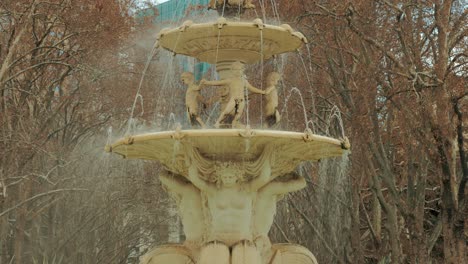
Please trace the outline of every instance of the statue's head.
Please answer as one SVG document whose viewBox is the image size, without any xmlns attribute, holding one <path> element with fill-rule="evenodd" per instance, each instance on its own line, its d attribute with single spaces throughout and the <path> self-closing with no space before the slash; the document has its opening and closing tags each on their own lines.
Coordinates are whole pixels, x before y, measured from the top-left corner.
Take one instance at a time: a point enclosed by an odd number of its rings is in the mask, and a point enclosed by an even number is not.
<svg viewBox="0 0 468 264">
<path fill-rule="evenodd" d="M 281 79 L 281 75 L 277 72 L 272 72 L 268 74 L 267 79 L 266 77 L 267 83 L 277 84 L 276 83 Z"/>
<path fill-rule="evenodd" d="M 218 186 L 229 187 L 236 185 L 238 183 L 242 182 L 244 172 L 241 167 L 237 164 L 228 162 L 224 162 L 217 164 L 215 170 L 217 180 L 216 181 Z"/>
<path fill-rule="evenodd" d="M 193 73 L 189 72 L 183 72 L 181 75 L 181 81 L 185 84 L 190 84 L 194 82 L 194 77 Z"/>
</svg>

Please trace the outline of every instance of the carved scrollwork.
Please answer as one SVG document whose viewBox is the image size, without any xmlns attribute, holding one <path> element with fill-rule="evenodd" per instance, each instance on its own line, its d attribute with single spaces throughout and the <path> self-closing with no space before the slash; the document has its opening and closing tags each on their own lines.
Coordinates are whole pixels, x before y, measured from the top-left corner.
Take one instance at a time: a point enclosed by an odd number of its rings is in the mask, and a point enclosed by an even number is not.
<svg viewBox="0 0 468 264">
<path fill-rule="evenodd" d="M 193 39 L 184 43 L 181 49 L 182 53 L 193 54 L 200 54 L 208 51 L 225 50 L 245 50 L 257 52 L 262 52 L 262 50 L 264 54 L 272 54 L 279 48 L 279 44 L 274 41 L 267 39 L 263 39 L 263 46 L 259 38 L 244 37 L 234 36 L 225 36 L 218 41 L 217 37 Z"/>
<path fill-rule="evenodd" d="M 255 130 L 254 132 L 248 124 L 245 129 L 245 130 L 242 131 L 238 134 L 241 136 L 245 138 L 250 138 L 256 135 Z"/>
</svg>

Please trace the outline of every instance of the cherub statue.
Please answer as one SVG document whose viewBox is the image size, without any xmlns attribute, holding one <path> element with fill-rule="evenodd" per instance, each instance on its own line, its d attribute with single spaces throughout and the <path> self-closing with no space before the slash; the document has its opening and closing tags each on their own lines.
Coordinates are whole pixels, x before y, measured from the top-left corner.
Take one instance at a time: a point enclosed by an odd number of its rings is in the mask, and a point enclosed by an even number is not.
<svg viewBox="0 0 468 264">
<path fill-rule="evenodd" d="M 280 74 L 277 72 L 272 72 L 268 74 L 266 79 L 267 87 L 265 91 L 265 95 L 264 95 L 266 103 L 264 107 L 264 112 L 266 116 L 266 123 L 268 127 L 270 127 L 276 124 L 281 120 L 281 116 L 278 110 L 278 94 L 277 87 L 278 83 L 281 78 Z"/>
<path fill-rule="evenodd" d="M 293 172 L 280 178 L 283 180 L 277 180 L 270 182 L 258 191 L 255 203 L 254 212 L 254 219 L 253 224 L 254 228 L 253 233 L 256 246 L 262 253 L 262 258 L 268 260 L 272 257 L 267 253 L 270 253 L 271 245 L 268 235 L 269 230 L 271 229 L 276 211 L 276 205 L 278 201 L 282 199 L 285 194 L 299 190 L 305 187 L 306 183 L 305 179 L 296 173 Z"/>
<path fill-rule="evenodd" d="M 261 258 L 260 253 L 255 246 L 253 242 L 252 224 L 252 210 L 257 191 L 271 180 L 271 170 L 269 161 L 266 161 L 262 166 L 260 175 L 252 180 L 246 181 L 243 176 L 243 168 L 240 164 L 226 163 L 218 164 L 215 168 L 214 172 L 217 179 L 217 183 L 211 183 L 200 178 L 198 168 L 193 164 L 189 169 L 189 179 L 202 193 L 206 197 L 208 210 L 211 217 L 211 224 L 209 228 L 207 243 L 200 249 L 200 264 L 217 264 L 221 263 L 244 264 L 256 264 L 261 263 Z"/>
<path fill-rule="evenodd" d="M 209 9 L 216 9 L 217 7 L 217 5 L 222 5 L 226 3 L 227 4 L 231 6 L 238 6 L 242 5 L 243 8 L 247 9 L 251 9 L 255 8 L 255 5 L 252 4 L 252 0 L 210 0 L 210 2 L 208 8 Z"/>
<path fill-rule="evenodd" d="M 254 93 L 265 94 L 265 92 L 251 85 L 245 78 L 243 71 L 243 65 L 239 62 L 234 62 L 232 68 L 232 77 L 217 81 L 209 81 L 202 79 L 199 86 L 211 85 L 218 86 L 226 86 L 229 93 L 229 98 L 225 106 L 215 124 L 215 128 L 219 128 L 222 121 L 229 115 L 233 115 L 232 127 L 238 127 L 240 118 L 243 112 L 245 105 L 245 88 Z"/>
<path fill-rule="evenodd" d="M 188 86 L 185 99 L 187 112 L 189 120 L 192 126 L 196 125 L 196 121 L 203 128 L 207 127 L 199 115 L 199 106 L 200 102 L 205 108 L 206 106 L 203 98 L 200 93 L 201 89 L 201 85 L 196 85 L 193 73 L 189 72 L 185 72 L 181 74 L 181 81 Z"/>
</svg>

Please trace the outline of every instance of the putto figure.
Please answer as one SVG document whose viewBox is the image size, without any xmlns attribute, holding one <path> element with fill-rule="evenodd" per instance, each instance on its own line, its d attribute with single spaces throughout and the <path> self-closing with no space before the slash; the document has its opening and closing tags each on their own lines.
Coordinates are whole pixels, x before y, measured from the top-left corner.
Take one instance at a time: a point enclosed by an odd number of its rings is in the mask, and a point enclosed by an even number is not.
<svg viewBox="0 0 468 264">
<path fill-rule="evenodd" d="M 231 71 L 231 76 L 225 79 L 217 81 L 208 81 L 204 79 L 200 81 L 200 86 L 210 85 L 219 86 L 226 86 L 228 91 L 228 99 L 226 104 L 215 124 L 215 128 L 219 128 L 222 121 L 229 115 L 233 116 L 232 122 L 231 124 L 233 128 L 239 128 L 239 120 L 243 112 L 245 105 L 245 88 L 251 92 L 261 94 L 265 94 L 265 92 L 251 85 L 245 78 L 243 72 L 243 65 L 239 62 L 234 62 Z"/>
<path fill-rule="evenodd" d="M 264 107 L 264 112 L 266 116 L 266 123 L 268 127 L 270 127 L 276 124 L 281 120 L 281 116 L 278 110 L 278 93 L 277 86 L 282 76 L 277 72 L 270 72 L 266 78 L 267 86 L 264 97 L 265 97 L 266 103 Z"/>
<path fill-rule="evenodd" d="M 217 9 L 218 4 L 219 6 L 223 6 L 221 5 L 226 4 L 232 6 L 241 6 L 246 9 L 251 9 L 255 8 L 255 5 L 252 4 L 252 0 L 210 0 L 210 2 L 208 8 L 209 9 Z"/>
<path fill-rule="evenodd" d="M 181 76 L 181 81 L 187 85 L 186 97 L 185 99 L 187 112 L 189 120 L 192 126 L 196 126 L 198 125 L 204 128 L 206 127 L 205 123 L 204 123 L 199 115 L 199 105 L 201 104 L 206 107 L 204 100 L 200 93 L 202 86 L 196 84 L 193 73 L 189 72 L 184 72 Z"/>
</svg>

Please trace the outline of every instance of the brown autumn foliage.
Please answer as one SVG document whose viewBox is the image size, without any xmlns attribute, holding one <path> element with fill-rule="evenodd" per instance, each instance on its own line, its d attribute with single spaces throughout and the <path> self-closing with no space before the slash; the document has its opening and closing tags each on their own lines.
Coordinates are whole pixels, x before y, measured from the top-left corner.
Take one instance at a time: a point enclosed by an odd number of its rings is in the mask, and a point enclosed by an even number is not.
<svg viewBox="0 0 468 264">
<path fill-rule="evenodd" d="M 244 18 L 265 17 L 268 23 L 288 23 L 303 32 L 309 40 L 308 46 L 297 53 L 248 68 L 247 76 L 260 88 L 264 77 L 272 69 L 282 68 L 284 78 L 281 89 L 283 116 L 282 129 L 301 131 L 306 128 L 303 105 L 311 128 L 317 133 L 335 137 L 343 137 L 340 119 L 352 145 L 351 153 L 343 159 L 327 160 L 301 166 L 300 171 L 307 175 L 309 184 L 306 190 L 289 195 L 280 204 L 271 234 L 274 241 L 298 243 L 308 247 L 317 257 L 320 263 L 465 263 L 467 234 L 466 180 L 468 175 L 466 152 L 468 109 L 466 81 L 467 11 L 462 1 L 450 0 L 411 1 L 391 0 L 321 1 L 306 0 L 302 1 L 260 1 L 264 9 L 246 12 Z M 128 17 L 132 2 L 96 1 L 87 0 L 73 1 L 8 0 L 0 2 L 0 133 L 0 263 L 136 263 L 149 245 L 164 243 L 168 238 L 168 202 L 157 181 L 158 164 L 119 160 L 102 154 L 102 144 L 115 138 L 107 127 L 125 130 L 149 48 L 142 50 L 126 41 L 147 30 Z M 183 93 L 177 75 L 181 71 L 177 59 L 157 55 L 149 67 L 135 107 L 133 125 L 155 123 L 164 130 L 171 127 L 170 112 L 183 119 Z M 259 123 L 260 97 L 251 98 L 252 121 Z M 150 99 L 165 97 L 165 101 Z"/>
<path fill-rule="evenodd" d="M 136 192 L 123 194 L 122 189 L 128 190 L 127 185 L 141 187 L 142 183 L 136 184 L 133 178 L 120 177 L 116 174 L 109 178 L 110 171 L 128 172 L 130 167 L 119 167 L 101 155 L 105 140 L 94 138 L 90 144 L 90 138 L 101 133 L 110 123 L 128 118 L 128 110 L 120 105 L 131 105 L 125 87 L 137 85 L 133 73 L 122 56 L 124 47 L 131 47 L 128 41 L 131 37 L 134 22 L 130 12 L 134 6 L 132 1 L 122 1 L 17 0 L 0 2 L 0 188 L 0 263 L 114 263 L 127 259 L 136 259 L 138 254 L 135 246 L 140 238 L 138 226 L 125 226 L 125 222 L 140 217 L 134 212 L 144 210 L 139 207 L 130 213 L 134 201 L 145 197 L 134 197 Z M 111 168 L 101 171 L 103 161 Z M 139 68 L 138 61 L 134 61 L 134 68 Z"/>
<path fill-rule="evenodd" d="M 467 10 L 462 5 L 462 1 L 380 1 L 305 1 L 294 4 L 281 2 L 279 7 L 294 11 L 294 15 L 287 11 L 289 20 L 295 19 L 296 27 L 302 29 L 311 42 L 311 56 L 306 58 L 312 65 L 312 88 L 316 92 L 315 104 L 309 111 L 320 126 L 320 104 L 336 104 L 341 111 L 347 134 L 352 143 L 349 176 L 350 192 L 343 196 L 347 199 L 349 226 L 341 218 L 345 226 L 336 249 L 328 237 L 333 234 L 334 229 L 322 230 L 321 234 L 312 234 L 311 245 L 319 241 L 324 245 L 317 252 L 322 262 L 383 263 L 466 263 L 467 219 L 466 190 L 467 169 L 466 150 L 468 105 L 466 84 L 467 68 L 466 54 L 467 34 Z M 320 217 L 322 210 L 329 210 L 326 205 L 301 216 L 313 228 L 323 221 Z"/>
</svg>

